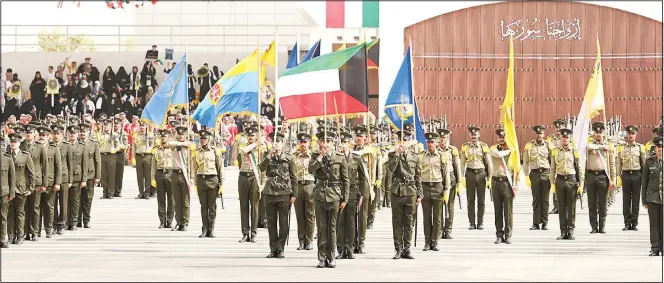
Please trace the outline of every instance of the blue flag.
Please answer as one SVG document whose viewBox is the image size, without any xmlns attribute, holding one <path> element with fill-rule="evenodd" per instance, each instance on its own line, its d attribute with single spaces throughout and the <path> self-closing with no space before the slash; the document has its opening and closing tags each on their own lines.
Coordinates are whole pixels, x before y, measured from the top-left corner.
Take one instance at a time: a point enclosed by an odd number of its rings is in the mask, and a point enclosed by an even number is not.
<svg viewBox="0 0 664 283">
<path fill-rule="evenodd" d="M 299 52 L 298 43 L 296 42 L 289 56 L 287 64 L 286 69 L 292 68 L 297 66 L 299 61 Z"/>
<path fill-rule="evenodd" d="M 397 128 L 402 131 L 402 124 L 414 124 L 416 135 L 416 139 L 419 143 L 426 144 L 426 141 L 413 93 L 412 75 L 411 54 L 411 49 L 409 47 L 394 81 L 387 98 L 384 107 L 386 115 Z"/>
<path fill-rule="evenodd" d="M 188 96 L 187 61 L 187 54 L 185 54 L 178 62 L 175 67 L 166 77 L 164 81 L 153 95 L 144 108 L 141 118 L 143 120 L 158 126 L 165 126 L 168 110 L 171 106 L 186 105 L 189 103 Z"/>
<path fill-rule="evenodd" d="M 316 57 L 320 56 L 320 43 L 321 41 L 319 40 L 311 47 L 300 63 L 301 64 L 307 61 Z"/>
</svg>

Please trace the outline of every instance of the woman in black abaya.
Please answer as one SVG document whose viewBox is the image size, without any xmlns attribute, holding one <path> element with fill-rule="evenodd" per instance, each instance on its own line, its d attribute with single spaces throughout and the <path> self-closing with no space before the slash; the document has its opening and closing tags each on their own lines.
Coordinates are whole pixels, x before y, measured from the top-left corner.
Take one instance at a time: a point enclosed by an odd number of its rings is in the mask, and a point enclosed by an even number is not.
<svg viewBox="0 0 664 283">
<path fill-rule="evenodd" d="M 50 108 L 46 101 L 45 97 L 46 93 L 46 84 L 45 80 L 41 76 L 41 72 L 36 72 L 34 78 L 31 83 L 30 88 L 31 98 L 37 109 L 37 114 L 40 119 L 44 119 L 49 112 Z"/>
</svg>

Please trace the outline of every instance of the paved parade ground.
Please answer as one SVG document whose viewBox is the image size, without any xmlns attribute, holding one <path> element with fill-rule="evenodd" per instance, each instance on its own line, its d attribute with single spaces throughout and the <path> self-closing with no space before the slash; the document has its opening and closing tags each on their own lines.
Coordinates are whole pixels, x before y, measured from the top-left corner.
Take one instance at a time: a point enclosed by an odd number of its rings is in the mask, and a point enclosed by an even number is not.
<svg viewBox="0 0 664 283">
<path fill-rule="evenodd" d="M 126 166 L 124 181 L 123 198 L 100 200 L 101 188 L 97 188 L 92 207 L 92 228 L 69 231 L 50 239 L 40 238 L 38 242 L 28 242 L 1 250 L 1 281 L 297 281 L 588 281 L 662 281 L 662 257 L 649 257 L 648 218 L 646 210 L 641 208 L 638 232 L 623 230 L 621 195 L 610 208 L 606 228 L 607 234 L 590 234 L 587 209 L 577 209 L 575 241 L 555 241 L 559 234 L 557 214 L 550 216 L 549 231 L 528 231 L 532 220 L 531 196 L 528 188 L 519 189 L 514 206 L 514 230 L 511 245 L 495 245 L 493 206 L 488 195 L 486 202 L 485 229 L 469 231 L 466 210 L 465 190 L 462 196 L 462 210 L 457 207 L 452 240 L 439 240 L 440 252 L 421 251 L 424 240 L 420 216 L 417 248 L 412 248 L 415 260 L 394 260 L 390 209 L 379 210 L 373 230 L 367 232 L 366 254 L 357 256 L 356 260 L 338 260 L 336 269 L 317 269 L 316 249 L 298 252 L 295 213 L 293 209 L 290 240 L 283 259 L 265 259 L 269 251 L 267 229 L 258 229 L 258 243 L 237 243 L 241 237 L 239 203 L 237 196 L 237 168 L 227 168 L 224 195 L 225 209 L 218 208 L 216 238 L 198 238 L 200 231 L 200 206 L 196 194 L 191 196 L 191 221 L 187 233 L 158 228 L 157 198 L 136 200 L 137 190 L 135 169 Z"/>
</svg>

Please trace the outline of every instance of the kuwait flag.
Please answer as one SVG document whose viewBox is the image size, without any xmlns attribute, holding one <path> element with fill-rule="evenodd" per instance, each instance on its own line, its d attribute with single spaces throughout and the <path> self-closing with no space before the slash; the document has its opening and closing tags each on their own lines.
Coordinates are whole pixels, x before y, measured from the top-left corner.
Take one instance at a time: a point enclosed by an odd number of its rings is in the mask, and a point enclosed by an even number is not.
<svg viewBox="0 0 664 283">
<path fill-rule="evenodd" d="M 326 28 L 379 28 L 379 1 L 371 1 L 367 0 L 357 1 L 336 1 L 326 0 Z"/>
<path fill-rule="evenodd" d="M 317 57 L 290 69 L 285 70 L 277 83 L 277 93 L 280 105 L 285 119 L 301 119 L 313 117 L 341 115 L 366 114 L 368 110 L 368 96 L 366 44 L 359 45 Z"/>
<path fill-rule="evenodd" d="M 371 69 L 378 69 L 379 65 L 380 40 L 380 38 L 369 43 L 367 49 L 368 49 L 367 54 L 367 60 L 368 68 Z"/>
</svg>

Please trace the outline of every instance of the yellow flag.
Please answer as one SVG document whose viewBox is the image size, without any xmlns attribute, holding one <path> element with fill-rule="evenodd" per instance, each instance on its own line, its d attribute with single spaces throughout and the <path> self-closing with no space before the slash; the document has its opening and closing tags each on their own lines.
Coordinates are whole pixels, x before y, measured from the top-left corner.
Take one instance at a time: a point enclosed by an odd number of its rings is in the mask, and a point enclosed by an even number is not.
<svg viewBox="0 0 664 283">
<path fill-rule="evenodd" d="M 345 42 L 335 51 L 339 51 L 345 49 L 346 49 L 346 42 Z"/>
<path fill-rule="evenodd" d="M 506 95 L 503 103 L 500 108 L 501 112 L 500 122 L 502 127 L 505 131 L 505 141 L 508 147 L 512 150 L 507 163 L 509 169 L 513 170 L 512 174 L 515 176 L 520 172 L 520 166 L 519 161 L 520 161 L 518 141 L 514 121 L 514 59 L 513 40 L 510 38 L 509 49 L 509 65 L 507 79 Z"/>
<path fill-rule="evenodd" d="M 260 79 L 261 85 L 264 85 L 266 79 L 267 73 L 267 69 L 271 67 L 275 67 L 276 63 L 276 40 L 270 44 L 270 45 L 268 49 L 262 54 L 261 61 L 261 66 Z"/>
<path fill-rule="evenodd" d="M 256 72 L 258 68 L 258 50 L 256 50 L 252 53 L 246 57 L 234 66 L 226 73 L 222 76 L 226 78 L 230 77 L 249 72 Z"/>
</svg>

